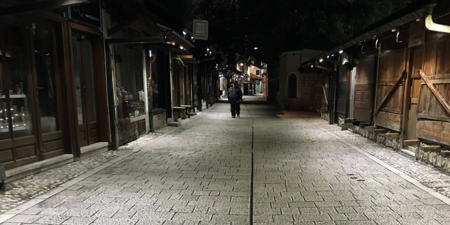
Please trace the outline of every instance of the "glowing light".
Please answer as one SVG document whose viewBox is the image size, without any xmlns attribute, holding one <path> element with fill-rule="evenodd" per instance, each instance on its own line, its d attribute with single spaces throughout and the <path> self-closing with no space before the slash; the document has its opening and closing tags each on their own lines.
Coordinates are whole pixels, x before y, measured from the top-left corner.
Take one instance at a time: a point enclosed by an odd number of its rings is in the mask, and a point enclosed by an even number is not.
<svg viewBox="0 0 450 225">
<path fill-rule="evenodd" d="M 341 54 L 345 51 L 341 50 L 340 49 L 339 54 Z"/>
</svg>

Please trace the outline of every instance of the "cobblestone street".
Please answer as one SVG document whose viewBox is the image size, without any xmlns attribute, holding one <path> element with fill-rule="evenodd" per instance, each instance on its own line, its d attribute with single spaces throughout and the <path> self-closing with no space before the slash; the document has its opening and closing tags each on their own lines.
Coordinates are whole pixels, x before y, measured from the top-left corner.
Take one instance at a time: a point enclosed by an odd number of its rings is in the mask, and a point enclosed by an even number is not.
<svg viewBox="0 0 450 225">
<path fill-rule="evenodd" d="M 264 104 L 242 104 L 241 118 L 231 118 L 228 104 L 215 104 L 211 108 L 183 121 L 181 127 L 168 127 L 149 134 L 115 151 L 110 152 L 8 183 L 4 192 L 0 192 L 0 223 L 7 225 L 18 224 L 302 224 L 310 225 L 346 224 L 449 224 L 450 218 L 450 176 L 426 164 L 416 161 L 412 156 L 382 146 L 349 131 L 342 131 L 337 125 L 330 125 L 315 113 L 294 111 L 281 111 L 275 107 Z"/>
</svg>

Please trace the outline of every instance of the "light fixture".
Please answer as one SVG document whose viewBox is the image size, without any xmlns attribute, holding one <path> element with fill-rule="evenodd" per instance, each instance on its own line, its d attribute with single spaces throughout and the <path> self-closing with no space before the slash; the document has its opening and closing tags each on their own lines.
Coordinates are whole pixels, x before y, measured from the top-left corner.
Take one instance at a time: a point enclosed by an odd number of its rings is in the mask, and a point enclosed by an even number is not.
<svg viewBox="0 0 450 225">
<path fill-rule="evenodd" d="M 176 43 L 173 41 L 170 43 L 175 46 Z"/>
<path fill-rule="evenodd" d="M 394 28 L 390 31 L 393 32 L 397 32 L 398 29 L 396 28 Z"/>
<path fill-rule="evenodd" d="M 339 54 L 341 54 L 345 51 L 341 50 L 340 49 Z"/>
<path fill-rule="evenodd" d="M 152 55 L 152 50 L 149 50 L 149 56 L 151 59 Z"/>
<path fill-rule="evenodd" d="M 319 61 L 321 64 L 323 61 L 322 57 Z"/>
<path fill-rule="evenodd" d="M 186 35 L 186 33 L 187 32 L 183 31 L 183 35 Z"/>
<path fill-rule="evenodd" d="M 185 48 L 181 45 L 180 44 L 180 49 L 183 50 Z"/>
<path fill-rule="evenodd" d="M 334 54 L 332 54 L 331 57 L 334 57 Z"/>
<path fill-rule="evenodd" d="M 254 47 L 254 50 L 258 50 L 258 47 Z"/>
<path fill-rule="evenodd" d="M 311 68 L 315 67 L 313 66 L 315 65 L 311 65 Z"/>
<path fill-rule="evenodd" d="M 240 66 L 243 66 L 243 63 L 240 63 Z"/>
<path fill-rule="evenodd" d="M 331 57 L 329 56 L 328 54 L 327 58 Z"/>
<path fill-rule="evenodd" d="M 208 53 L 209 52 L 209 48 L 207 48 Z"/>
<path fill-rule="evenodd" d="M 251 67 L 252 68 L 254 68 L 253 64 Z"/>
</svg>

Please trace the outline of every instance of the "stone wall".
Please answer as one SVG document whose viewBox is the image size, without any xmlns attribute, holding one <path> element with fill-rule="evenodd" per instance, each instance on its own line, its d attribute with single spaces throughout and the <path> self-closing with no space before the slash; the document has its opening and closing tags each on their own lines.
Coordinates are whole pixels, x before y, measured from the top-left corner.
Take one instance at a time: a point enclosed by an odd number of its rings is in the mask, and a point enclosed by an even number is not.
<svg viewBox="0 0 450 225">
<path fill-rule="evenodd" d="M 153 117 L 153 121 L 154 129 L 157 130 L 163 128 L 167 126 L 167 117 L 166 112 L 162 112 L 164 113 L 154 114 Z"/>
<path fill-rule="evenodd" d="M 118 127 L 119 139 L 119 145 L 123 145 L 130 142 L 135 140 L 139 137 L 138 126 L 137 120 L 136 122 L 131 122 L 119 121 Z"/>
<path fill-rule="evenodd" d="M 358 134 L 371 140 L 378 143 L 394 149 L 395 150 L 401 150 L 402 146 L 400 138 L 386 138 L 386 135 L 383 133 L 374 133 L 376 132 L 366 130 L 365 127 L 355 126 L 356 125 L 353 125 L 349 126 L 353 132 Z"/>
<path fill-rule="evenodd" d="M 421 161 L 425 163 L 430 164 L 437 168 L 442 169 L 448 172 L 450 172 L 450 160 L 449 155 L 450 157 L 450 151 L 447 149 L 443 149 L 439 152 L 428 152 L 424 151 L 424 146 L 430 146 L 426 144 L 421 142 L 415 153 L 416 160 Z"/>
<path fill-rule="evenodd" d="M 430 152 L 424 151 L 424 147 L 429 145 L 420 141 L 420 145 L 416 148 L 415 155 L 416 160 L 429 164 L 430 164 L 439 169 L 444 170 L 447 172 L 450 172 L 450 148 L 445 146 L 439 146 L 442 147 L 441 151 L 435 152 Z M 387 138 L 385 133 L 376 133 L 373 131 L 367 130 L 365 126 L 356 126 L 349 123 L 348 128 L 353 132 L 371 140 L 375 142 L 391 148 L 398 151 L 403 149 L 402 141 L 400 137 L 394 138 Z M 328 121 L 328 114 L 323 112 L 321 116 L 324 120 Z"/>
</svg>

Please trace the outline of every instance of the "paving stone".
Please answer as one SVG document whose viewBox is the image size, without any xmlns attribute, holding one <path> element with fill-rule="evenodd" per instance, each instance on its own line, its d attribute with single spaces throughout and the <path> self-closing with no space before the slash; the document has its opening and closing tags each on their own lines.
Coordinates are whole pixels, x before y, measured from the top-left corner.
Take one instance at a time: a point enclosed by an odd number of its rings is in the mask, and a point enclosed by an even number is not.
<svg viewBox="0 0 450 225">
<path fill-rule="evenodd" d="M 147 135 L 114 152 L 110 152 L 25 178 L 9 184 L 5 193 L 0 193 L 0 214 L 87 172 L 108 161 L 123 156 L 121 160 L 72 185 L 5 222 L 12 223 L 16 220 L 38 224 L 58 223 L 77 224 L 239 224 L 250 224 L 250 199 L 253 198 L 253 224 L 323 224 L 444 224 L 450 220 L 448 213 L 450 206 L 353 148 L 348 143 L 392 166 L 442 194 L 449 196 L 445 188 L 450 186 L 450 177 L 396 151 L 383 147 L 349 131 L 342 131 L 339 127 L 329 124 L 312 113 L 286 110 L 281 114 L 269 105 L 243 105 L 242 118 L 236 121 L 229 118 L 228 105 L 217 104 L 196 116 L 182 122 L 183 126 Z M 253 177 L 253 196 L 251 196 L 251 177 Z"/>
</svg>

